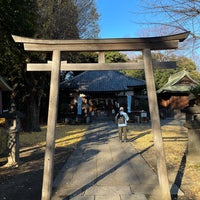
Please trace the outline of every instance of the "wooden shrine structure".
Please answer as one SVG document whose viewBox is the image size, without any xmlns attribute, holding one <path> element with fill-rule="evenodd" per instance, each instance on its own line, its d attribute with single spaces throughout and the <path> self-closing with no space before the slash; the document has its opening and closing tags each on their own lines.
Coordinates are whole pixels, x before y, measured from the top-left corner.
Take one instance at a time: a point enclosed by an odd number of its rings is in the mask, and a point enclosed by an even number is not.
<svg viewBox="0 0 200 200">
<path fill-rule="evenodd" d="M 188 36 L 190 32 L 185 32 L 180 34 L 157 37 L 141 38 L 98 39 L 78 40 L 51 40 L 33 39 L 13 35 L 14 42 L 23 43 L 25 51 L 52 52 L 52 61 L 45 63 L 31 63 L 27 64 L 27 70 L 32 71 L 51 71 L 50 95 L 49 99 L 48 122 L 47 127 L 46 146 L 44 164 L 42 195 L 42 200 L 51 200 L 53 173 L 53 157 L 55 149 L 55 132 L 57 120 L 58 92 L 59 94 L 59 78 L 60 70 L 68 71 L 104 70 L 137 69 L 144 69 L 146 82 L 150 114 L 152 126 L 152 131 L 154 139 L 154 144 L 156 153 L 157 161 L 158 176 L 162 200 L 170 200 L 171 198 L 167 172 L 165 154 L 163 144 L 159 113 L 153 73 L 153 67 L 160 67 L 162 68 L 175 67 L 176 63 L 169 62 L 153 63 L 151 54 L 151 50 L 158 50 L 177 49 L 179 43 L 185 40 Z M 143 57 L 143 62 L 135 63 L 105 63 L 105 58 L 104 51 L 142 51 Z M 61 51 L 76 52 L 99 52 L 98 63 L 68 63 L 65 61 L 61 61 Z"/>
</svg>

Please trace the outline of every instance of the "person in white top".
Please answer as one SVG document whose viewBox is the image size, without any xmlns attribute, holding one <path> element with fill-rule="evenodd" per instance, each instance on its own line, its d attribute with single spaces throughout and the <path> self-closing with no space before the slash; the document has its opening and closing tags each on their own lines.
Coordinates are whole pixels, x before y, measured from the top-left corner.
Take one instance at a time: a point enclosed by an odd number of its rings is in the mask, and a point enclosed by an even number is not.
<svg viewBox="0 0 200 200">
<path fill-rule="evenodd" d="M 119 111 L 117 114 L 116 113 L 115 120 L 118 125 L 119 140 L 122 142 L 123 141 L 122 138 L 124 135 L 124 141 L 127 142 L 127 122 L 129 119 L 129 117 L 127 113 L 125 111 L 124 113 L 124 108 L 122 107 L 120 107 Z"/>
</svg>

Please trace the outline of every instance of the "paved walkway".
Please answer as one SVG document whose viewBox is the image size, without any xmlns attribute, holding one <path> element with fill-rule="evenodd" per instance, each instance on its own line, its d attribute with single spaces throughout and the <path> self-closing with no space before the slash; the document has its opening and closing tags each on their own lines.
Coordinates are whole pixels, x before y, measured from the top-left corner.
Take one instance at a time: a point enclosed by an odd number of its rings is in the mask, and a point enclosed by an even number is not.
<svg viewBox="0 0 200 200">
<path fill-rule="evenodd" d="M 157 175 L 154 172 L 140 155 L 129 142 L 125 143 L 120 143 L 118 139 L 118 134 L 116 125 L 112 121 L 108 122 L 100 122 L 91 124 L 84 139 L 79 143 L 77 149 L 72 154 L 58 176 L 56 178 L 53 185 L 54 187 L 52 200 L 66 200 L 70 199 L 77 200 L 147 200 L 146 195 L 151 194 L 158 185 Z"/>
</svg>

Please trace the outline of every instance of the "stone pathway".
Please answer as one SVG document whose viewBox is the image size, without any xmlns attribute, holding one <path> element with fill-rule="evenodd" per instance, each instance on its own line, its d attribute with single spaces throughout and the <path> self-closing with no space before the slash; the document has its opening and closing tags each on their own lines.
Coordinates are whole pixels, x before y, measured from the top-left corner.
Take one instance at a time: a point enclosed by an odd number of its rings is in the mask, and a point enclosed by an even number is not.
<svg viewBox="0 0 200 200">
<path fill-rule="evenodd" d="M 69 199 L 78 200 L 146 200 L 147 195 L 153 193 L 154 189 L 158 189 L 158 181 L 157 176 L 145 161 L 129 142 L 125 143 L 120 143 L 118 139 L 117 127 L 113 122 L 109 121 L 110 122 L 100 122 L 91 124 L 84 139 L 79 143 L 76 150 L 72 154 L 59 174 L 56 178 L 53 185 L 53 195 L 52 200 L 65 200 Z"/>
</svg>

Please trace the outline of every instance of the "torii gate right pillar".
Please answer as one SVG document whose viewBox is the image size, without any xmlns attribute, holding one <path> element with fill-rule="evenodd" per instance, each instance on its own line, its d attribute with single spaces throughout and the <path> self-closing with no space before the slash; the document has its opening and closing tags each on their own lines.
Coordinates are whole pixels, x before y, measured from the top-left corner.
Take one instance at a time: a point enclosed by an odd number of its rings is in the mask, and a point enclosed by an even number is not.
<svg viewBox="0 0 200 200">
<path fill-rule="evenodd" d="M 162 198 L 160 199 L 166 200 L 170 200 L 171 198 L 169 187 L 169 183 L 168 178 L 166 165 L 165 154 L 162 140 L 162 136 L 160 122 L 158 107 L 157 96 L 156 97 L 155 83 L 153 73 L 153 69 L 152 58 L 150 49 L 144 49 L 143 51 L 144 67 L 147 90 L 150 114 L 151 118 L 152 130 L 154 140 L 154 144 L 157 160 L 157 164 L 158 176 L 161 189 L 162 193 Z"/>
</svg>

